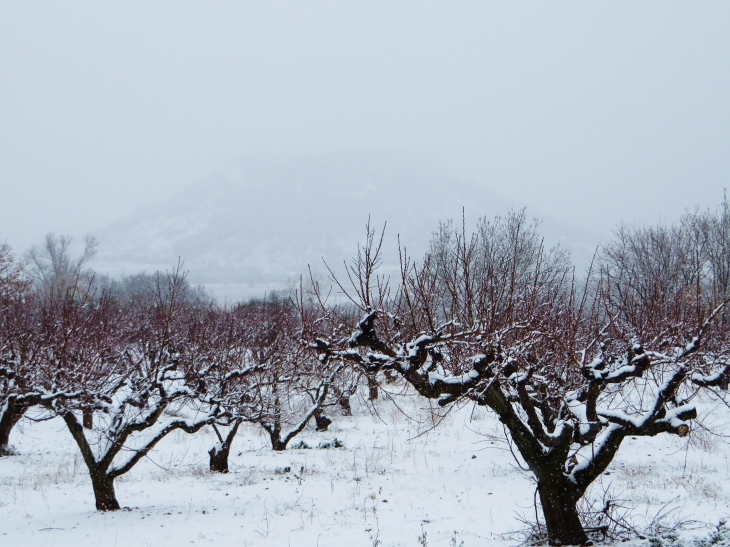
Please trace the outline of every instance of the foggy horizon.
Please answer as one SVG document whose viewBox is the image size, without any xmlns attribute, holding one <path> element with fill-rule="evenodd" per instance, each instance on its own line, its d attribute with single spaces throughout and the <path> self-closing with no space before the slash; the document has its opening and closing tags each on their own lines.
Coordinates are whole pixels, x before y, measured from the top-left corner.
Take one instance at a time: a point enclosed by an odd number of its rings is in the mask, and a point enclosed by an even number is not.
<svg viewBox="0 0 730 547">
<path fill-rule="evenodd" d="M 605 241 L 619 223 L 672 223 L 686 210 L 713 208 L 721 201 L 730 170 L 730 7 L 724 3 L 596 3 L 589 5 L 433 3 L 204 4 L 160 2 L 114 6 L 83 3 L 3 4 L 0 8 L 0 235 L 20 255 L 50 232 L 71 235 L 79 243 L 87 232 L 99 236 L 103 251 L 92 265 L 118 273 L 133 273 L 181 253 L 193 276 L 208 283 L 257 283 L 268 276 L 276 282 L 320 256 L 338 262 L 354 253 L 369 214 L 376 225 L 387 221 L 390 246 L 398 233 L 416 251 L 423 248 L 439 219 L 460 218 L 462 206 L 468 221 L 526 207 L 528 215 L 545 219 L 546 238 L 570 247 L 578 265 L 584 265 L 591 247 Z M 343 187 L 348 176 L 361 185 L 374 176 L 379 182 L 361 196 Z M 255 225 L 266 225 L 255 248 L 244 241 Z M 186 220 L 186 237 L 168 229 Z M 232 188 L 229 196 L 212 191 L 220 183 Z M 387 200 L 406 200 L 414 196 L 411 209 Z M 238 219 L 234 202 L 248 214 L 246 222 Z M 298 213 L 296 203 L 307 203 L 308 213 Z M 227 225 L 231 241 L 219 243 Z M 267 190 L 279 196 L 267 203 Z"/>
</svg>

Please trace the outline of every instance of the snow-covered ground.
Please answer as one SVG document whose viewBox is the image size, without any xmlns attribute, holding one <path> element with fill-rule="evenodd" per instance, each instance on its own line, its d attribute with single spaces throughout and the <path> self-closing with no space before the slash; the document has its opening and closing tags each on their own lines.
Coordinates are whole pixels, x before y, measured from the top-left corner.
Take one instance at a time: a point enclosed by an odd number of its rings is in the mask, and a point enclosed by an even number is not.
<svg viewBox="0 0 730 547">
<path fill-rule="evenodd" d="M 149 457 L 116 482 L 122 512 L 97 513 L 87 472 L 73 441 L 60 420 L 38 422 L 24 421 L 11 439 L 20 455 L 0 459 L 0 547 L 165 546 L 212 544 L 220 546 L 453 546 L 514 545 L 519 543 L 520 516 L 533 517 L 534 482 L 518 466 L 503 440 L 501 425 L 484 409 L 467 406 L 450 412 L 436 428 L 428 401 L 411 396 L 397 396 L 395 402 L 379 399 L 372 414 L 364 403 L 354 405 L 354 417 L 337 417 L 326 434 L 307 430 L 291 444 L 306 443 L 311 449 L 291 448 L 283 453 L 273 453 L 261 432 L 252 426 L 242 428 L 233 445 L 229 475 L 210 474 L 207 451 L 216 441 L 211 429 L 192 435 L 176 433 L 163 440 Z M 694 433 L 690 441 L 666 436 L 629 440 L 591 495 L 597 497 L 606 486 L 619 498 L 634 506 L 633 517 L 638 524 L 663 512 L 671 519 L 697 520 L 712 525 L 730 515 L 730 451 L 722 439 Z M 345 445 L 341 448 L 316 448 L 336 439 Z"/>
</svg>

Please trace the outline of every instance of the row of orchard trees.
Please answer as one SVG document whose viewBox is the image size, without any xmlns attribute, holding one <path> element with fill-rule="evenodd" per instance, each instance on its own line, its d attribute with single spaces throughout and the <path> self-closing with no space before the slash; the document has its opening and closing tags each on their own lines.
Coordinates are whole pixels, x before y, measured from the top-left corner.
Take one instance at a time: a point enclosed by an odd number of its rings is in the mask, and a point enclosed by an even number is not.
<svg viewBox="0 0 730 547">
<path fill-rule="evenodd" d="M 696 398 L 704 390 L 722 397 L 730 381 L 730 211 L 726 200 L 716 211 L 689 213 L 673 227 L 619 227 L 612 241 L 600 248 L 589 272 L 577 276 L 567 253 L 560 248 L 545 249 L 536 224 L 520 212 L 480 222 L 472 235 L 448 222 L 439 226 L 424 257 L 414 259 L 401 252 L 399 279 L 379 275 L 382 240 L 368 227 L 367 238 L 344 276 L 331 277 L 350 301 L 332 305 L 313 280 L 311 291 L 298 291 L 289 302 L 222 309 L 189 289 L 179 269 L 167 276 L 120 283 L 97 283 L 82 274 L 80 264 L 65 267 L 64 282 L 29 283 L 4 247 L 0 273 L 2 286 L 0 446 L 7 446 L 9 430 L 30 406 L 39 406 L 64 419 L 88 466 L 99 510 L 117 509 L 113 479 L 126 472 L 172 429 L 193 432 L 208 424 L 224 431 L 211 451 L 211 468 L 225 471 L 231 442 L 242 421 L 258 422 L 270 435 L 273 449 L 280 450 L 313 418 L 320 418 L 324 407 L 347 398 L 362 377 L 373 391 L 381 374 L 398 375 L 421 395 L 446 406 L 469 400 L 494 411 L 535 479 L 550 543 L 580 545 L 588 539 L 576 505 L 593 481 L 605 471 L 627 436 L 689 435 L 691 421 L 697 419 Z"/>
<path fill-rule="evenodd" d="M 98 510 L 119 510 L 113 480 L 130 470 L 168 433 L 177 430 L 193 433 L 208 425 L 216 428 L 220 442 L 210 449 L 212 471 L 228 471 L 228 451 L 241 422 L 259 423 L 269 434 L 273 450 L 282 450 L 313 418 L 326 425 L 323 409 L 349 393 L 343 362 L 321 363 L 301 342 L 301 315 L 291 303 L 270 300 L 224 309 L 190 288 L 180 267 L 166 275 L 132 277 L 121 281 L 96 280 L 90 272 L 82 271 L 83 260 L 67 261 L 62 269 L 52 263 L 53 255 L 66 255 L 65 240 L 49 237 L 45 246 L 50 268 L 34 267 L 36 281 L 23 276 L 22 267 L 3 246 L 0 261 L 1 290 L 0 353 L 0 452 L 10 453 L 9 436 L 12 428 L 30 408 L 39 408 L 48 417 L 62 417 L 89 471 Z"/>
</svg>

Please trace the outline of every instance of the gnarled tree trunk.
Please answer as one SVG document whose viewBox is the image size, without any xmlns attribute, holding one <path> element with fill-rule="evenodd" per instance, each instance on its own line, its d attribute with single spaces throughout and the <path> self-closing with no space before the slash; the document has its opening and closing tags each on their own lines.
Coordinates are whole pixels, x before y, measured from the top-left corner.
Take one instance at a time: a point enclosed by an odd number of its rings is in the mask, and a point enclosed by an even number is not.
<svg viewBox="0 0 730 547">
<path fill-rule="evenodd" d="M 223 439 L 215 425 L 213 425 L 215 431 L 220 441 L 209 451 L 210 461 L 210 472 L 229 473 L 228 461 L 231 445 L 240 425 L 241 419 L 234 422 L 225 439 Z"/>
<path fill-rule="evenodd" d="M 23 416 L 26 410 L 26 406 L 16 404 L 13 400 L 9 398 L 0 409 L 0 456 L 11 455 L 9 440 L 10 433 L 13 428 Z"/>
<path fill-rule="evenodd" d="M 316 431 L 320 432 L 324 432 L 328 430 L 329 424 L 330 426 L 333 421 L 322 413 L 315 414 Z"/>
<path fill-rule="evenodd" d="M 502 388 L 495 384 L 487 392 L 488 404 L 498 415 L 500 419 L 508 428 L 517 448 L 538 480 L 538 491 L 548 534 L 548 540 L 551 545 L 582 545 L 588 541 L 577 510 L 577 504 L 585 489 L 580 487 L 564 473 L 565 462 L 570 450 L 573 436 L 573 428 L 566 425 L 560 434 L 544 440 L 554 442 L 547 452 L 532 430 L 526 426 L 518 416 Z M 539 424 L 533 422 L 533 427 L 537 430 Z"/>
<path fill-rule="evenodd" d="M 379 386 L 375 374 L 368 374 L 367 377 L 368 393 L 368 397 L 370 401 L 375 401 L 378 397 L 378 392 Z"/>
<path fill-rule="evenodd" d="M 559 469 L 556 476 L 547 476 L 543 474 L 538 483 L 538 491 L 547 529 L 549 544 L 554 545 L 580 545 L 586 543 L 588 538 L 584 530 L 576 507 L 579 497 L 574 486 L 569 483 L 567 479 Z"/>
<path fill-rule="evenodd" d="M 287 442 L 282 441 L 281 439 L 272 435 L 271 439 L 272 443 L 272 449 L 275 451 L 282 451 L 286 450 Z"/>
<path fill-rule="evenodd" d="M 229 472 L 228 461 L 230 450 L 230 445 L 223 443 L 216 443 L 216 445 L 208 451 L 209 455 L 209 467 L 211 472 L 224 473 L 224 474 Z"/>
<path fill-rule="evenodd" d="M 110 461 L 103 465 L 95 459 L 92 451 L 84 435 L 82 426 L 71 411 L 67 411 L 63 416 L 69 430 L 80 449 L 85 463 L 89 471 L 97 510 L 102 511 L 110 511 L 119 510 L 120 506 L 116 498 L 114 486 L 114 477 L 110 477 L 107 472 Z"/>
<path fill-rule="evenodd" d="M 110 511 L 119 510 L 120 506 L 116 498 L 114 486 L 114 478 L 109 477 L 104 470 L 98 469 L 90 472 L 97 510 L 102 511 Z"/>
<path fill-rule="evenodd" d="M 87 429 L 92 429 L 93 427 L 93 411 L 86 408 L 83 412 L 82 416 L 83 420 L 83 427 Z"/>
<path fill-rule="evenodd" d="M 341 409 L 344 416 L 352 416 L 352 410 L 350 401 L 350 397 L 346 395 L 342 395 L 337 402 Z"/>
</svg>

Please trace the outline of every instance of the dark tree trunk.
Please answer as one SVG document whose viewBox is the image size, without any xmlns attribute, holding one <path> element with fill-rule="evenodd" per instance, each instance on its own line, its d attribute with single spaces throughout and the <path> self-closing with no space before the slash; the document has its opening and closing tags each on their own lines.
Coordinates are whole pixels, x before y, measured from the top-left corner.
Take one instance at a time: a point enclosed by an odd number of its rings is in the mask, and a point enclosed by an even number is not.
<svg viewBox="0 0 730 547">
<path fill-rule="evenodd" d="M 210 472 L 229 473 L 228 460 L 230 449 L 230 445 L 226 443 L 218 443 L 209 451 L 210 461 Z"/>
<path fill-rule="evenodd" d="M 92 429 L 93 427 L 93 411 L 92 411 L 88 409 L 84 409 L 83 412 L 83 427 L 87 429 Z"/>
<path fill-rule="evenodd" d="M 220 442 L 215 445 L 209 452 L 210 460 L 210 472 L 229 473 L 228 459 L 232 442 L 236 434 L 241 422 L 236 420 L 225 438 L 223 439 L 214 424 L 213 426 L 219 438 Z"/>
<path fill-rule="evenodd" d="M 91 473 L 92 483 L 96 504 L 97 511 L 110 511 L 119 510 L 120 506 L 116 498 L 114 486 L 114 479 L 107 476 L 105 472 L 96 470 Z"/>
<path fill-rule="evenodd" d="M 327 431 L 328 427 L 332 422 L 332 420 L 323 414 L 315 414 L 316 430 L 319 432 L 323 432 Z"/>
<path fill-rule="evenodd" d="M 577 504 L 586 487 L 580 487 L 564 474 L 564 466 L 570 450 L 572 438 L 572 428 L 563 430 L 556 444 L 546 453 L 543 446 L 517 414 L 508 398 L 499 386 L 493 386 L 487 391 L 488 405 L 498 414 L 500 421 L 506 425 L 510 432 L 511 437 L 525 461 L 538 480 L 538 491 L 548 534 L 548 540 L 551 545 L 581 545 L 587 542 L 588 538 L 583 528 L 577 509 Z"/>
<path fill-rule="evenodd" d="M 85 437 L 82 426 L 72 411 L 67 411 L 63 416 L 69 430 L 80 449 L 86 465 L 89 471 L 96 503 L 97 510 L 102 511 L 112 511 L 121 509 L 116 498 L 114 486 L 114 477 L 107 476 L 107 472 L 108 463 L 103 466 L 97 462 L 89 445 Z"/>
<path fill-rule="evenodd" d="M 344 395 L 338 399 L 338 403 L 342 410 L 343 415 L 348 416 L 352 416 L 352 411 L 350 401 L 350 397 Z"/>
<path fill-rule="evenodd" d="M 370 401 L 375 401 L 378 397 L 378 383 L 375 375 L 367 375 L 367 379 L 369 398 Z"/>
<path fill-rule="evenodd" d="M 11 455 L 9 440 L 10 433 L 13 428 L 22 417 L 26 409 L 24 406 L 15 404 L 9 400 L 5 410 L 0 416 L 0 456 Z"/>
<path fill-rule="evenodd" d="M 283 451 L 286 449 L 287 443 L 282 441 L 279 437 L 274 437 L 273 434 L 271 438 L 272 442 L 272 449 L 275 451 Z"/>
<path fill-rule="evenodd" d="M 277 419 L 273 426 L 268 426 L 264 425 L 265 428 L 269 433 L 272 445 L 272 449 L 275 451 L 284 451 L 288 442 L 288 438 L 285 442 L 281 439 L 281 427 L 280 423 Z"/>
<path fill-rule="evenodd" d="M 562 471 L 558 471 L 558 477 L 543 477 L 539 479 L 538 490 L 548 533 L 548 540 L 551 545 L 581 545 L 587 542 L 588 538 L 582 526 L 576 506 L 578 499 L 576 491 L 563 475 Z"/>
</svg>

